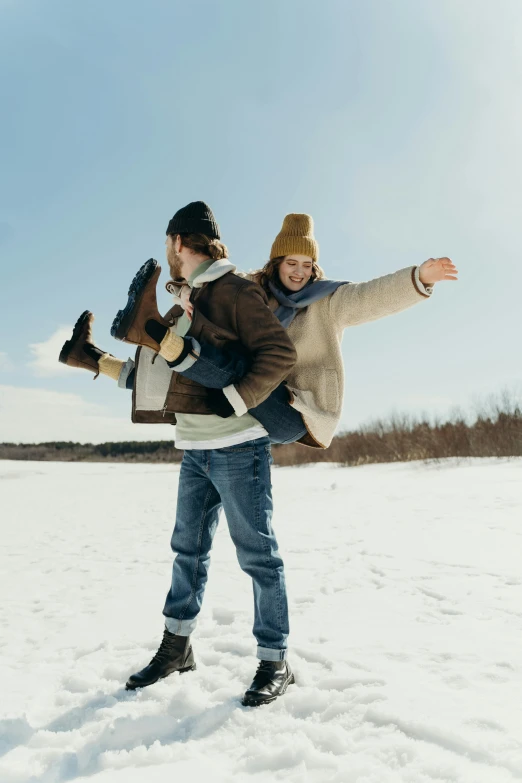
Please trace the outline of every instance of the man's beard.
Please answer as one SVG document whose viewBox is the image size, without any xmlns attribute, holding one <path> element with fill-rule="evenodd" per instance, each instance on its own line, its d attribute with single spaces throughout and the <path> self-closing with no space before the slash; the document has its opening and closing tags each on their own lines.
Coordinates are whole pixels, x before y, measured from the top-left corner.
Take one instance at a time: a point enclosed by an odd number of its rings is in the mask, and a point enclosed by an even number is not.
<svg viewBox="0 0 522 783">
<path fill-rule="evenodd" d="M 175 250 L 171 249 L 167 254 L 167 258 L 169 265 L 171 277 L 174 280 L 183 279 L 182 265 L 183 267 L 181 256 Z"/>
</svg>

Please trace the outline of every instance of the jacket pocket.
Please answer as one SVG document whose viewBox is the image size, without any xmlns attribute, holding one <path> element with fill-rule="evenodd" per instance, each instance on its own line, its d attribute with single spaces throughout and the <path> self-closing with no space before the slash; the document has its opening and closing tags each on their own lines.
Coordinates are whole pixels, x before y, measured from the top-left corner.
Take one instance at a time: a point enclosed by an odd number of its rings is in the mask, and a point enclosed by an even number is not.
<svg viewBox="0 0 522 783">
<path fill-rule="evenodd" d="M 310 369 L 300 372 L 288 383 L 295 389 L 303 392 L 306 396 L 311 395 L 315 404 L 319 409 L 330 412 L 337 411 L 341 404 L 340 395 L 340 387 L 338 375 L 335 370 L 318 367 L 314 370 Z"/>
<path fill-rule="evenodd" d="M 176 374 L 173 382 L 168 393 L 175 393 L 206 397 L 207 395 L 207 391 L 205 387 L 193 380 L 181 374 Z"/>
<path fill-rule="evenodd" d="M 218 329 L 211 328 L 207 325 L 203 325 L 201 329 L 199 338 L 202 342 L 219 348 L 223 348 L 232 342 L 237 342 L 237 339 L 231 340 L 230 335 L 221 333 Z"/>
</svg>

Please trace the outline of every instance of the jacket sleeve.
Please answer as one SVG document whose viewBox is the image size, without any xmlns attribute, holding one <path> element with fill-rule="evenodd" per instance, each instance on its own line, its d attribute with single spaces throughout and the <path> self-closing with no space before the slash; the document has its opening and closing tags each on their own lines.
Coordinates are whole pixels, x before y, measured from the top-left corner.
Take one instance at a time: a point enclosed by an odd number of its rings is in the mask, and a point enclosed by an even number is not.
<svg viewBox="0 0 522 783">
<path fill-rule="evenodd" d="M 238 417 L 263 402 L 280 383 L 286 378 L 296 361 L 297 355 L 293 344 L 286 331 L 269 308 L 263 289 L 256 285 L 249 285 L 239 290 L 236 302 L 236 326 L 238 338 L 250 355 L 251 363 L 249 371 L 237 384 L 222 389 Z"/>
<path fill-rule="evenodd" d="M 340 329 L 379 319 L 402 311 L 430 297 L 434 288 L 424 286 L 420 280 L 418 267 L 409 267 L 390 274 L 386 275 L 367 282 L 346 284 L 339 287 L 330 298 L 330 313 L 333 321 Z"/>
</svg>

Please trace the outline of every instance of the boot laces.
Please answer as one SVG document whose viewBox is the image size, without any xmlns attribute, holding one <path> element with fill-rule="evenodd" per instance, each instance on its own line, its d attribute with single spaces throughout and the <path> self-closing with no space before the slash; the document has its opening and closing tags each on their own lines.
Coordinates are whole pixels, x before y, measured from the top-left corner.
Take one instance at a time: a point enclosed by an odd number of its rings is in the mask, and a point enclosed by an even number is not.
<svg viewBox="0 0 522 783">
<path fill-rule="evenodd" d="M 170 658 L 175 647 L 175 636 L 169 634 L 167 630 L 165 630 L 161 644 L 154 656 L 151 660 L 149 665 L 156 662 L 163 663 Z"/>
<path fill-rule="evenodd" d="M 265 681 L 268 682 L 271 678 L 274 673 L 274 662 L 270 661 L 266 661 L 260 660 L 256 673 L 255 678 L 260 678 L 261 682 Z"/>
</svg>

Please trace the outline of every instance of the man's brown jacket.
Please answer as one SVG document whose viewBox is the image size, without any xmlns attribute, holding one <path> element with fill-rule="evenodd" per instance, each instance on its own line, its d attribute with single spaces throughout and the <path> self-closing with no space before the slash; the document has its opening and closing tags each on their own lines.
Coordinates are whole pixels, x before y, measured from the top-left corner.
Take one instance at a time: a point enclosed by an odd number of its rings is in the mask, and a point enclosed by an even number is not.
<svg viewBox="0 0 522 783">
<path fill-rule="evenodd" d="M 234 387 L 248 409 L 254 408 L 266 399 L 277 386 L 286 378 L 296 362 L 296 351 L 287 333 L 269 307 L 267 296 L 261 287 L 247 279 L 228 272 L 221 277 L 192 290 L 191 300 L 194 305 L 193 319 L 188 334 L 200 342 L 235 351 L 249 358 L 249 371 Z M 142 405 L 137 404 L 136 383 L 133 398 L 132 420 L 138 422 L 175 422 L 175 413 L 194 413 L 206 415 L 212 413 L 208 403 L 207 388 L 169 369 L 171 376 L 167 394 L 161 410 L 144 410 Z M 136 379 L 140 377 L 140 364 L 147 358 L 147 372 L 151 374 L 165 372 L 164 361 L 159 356 L 154 359 L 146 356 L 150 349 L 138 349 L 136 360 Z M 181 308 L 175 307 L 168 314 L 173 325 L 182 312 Z"/>
</svg>

